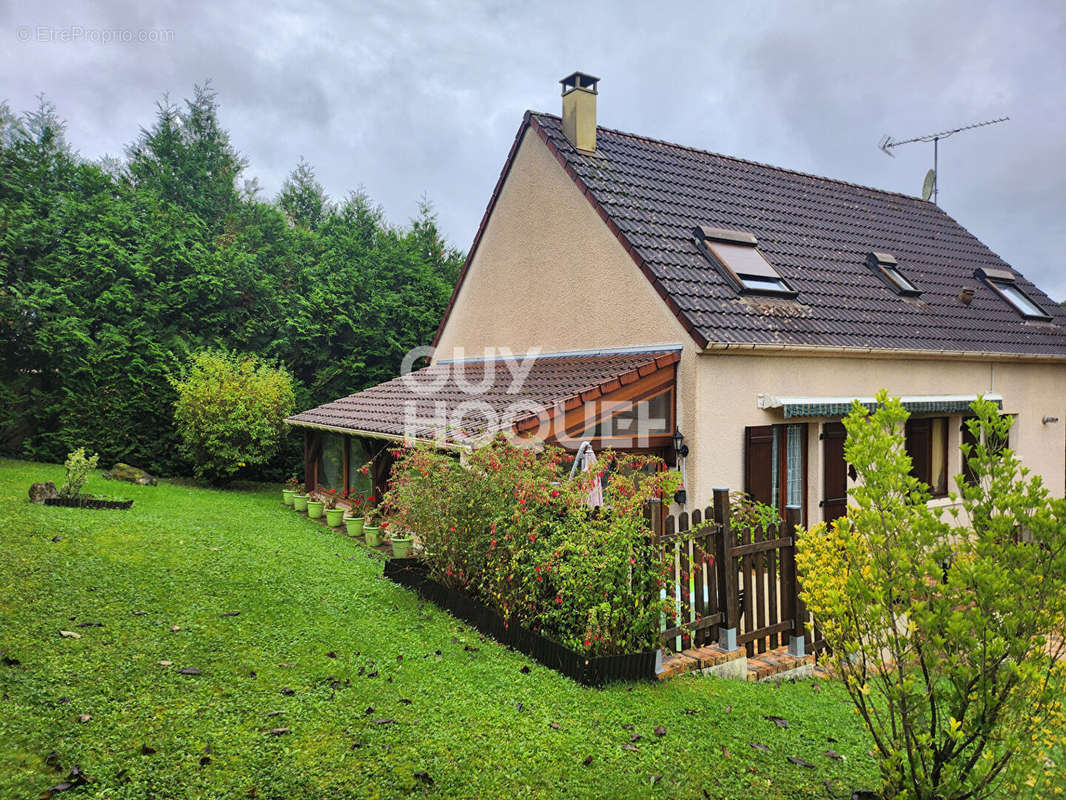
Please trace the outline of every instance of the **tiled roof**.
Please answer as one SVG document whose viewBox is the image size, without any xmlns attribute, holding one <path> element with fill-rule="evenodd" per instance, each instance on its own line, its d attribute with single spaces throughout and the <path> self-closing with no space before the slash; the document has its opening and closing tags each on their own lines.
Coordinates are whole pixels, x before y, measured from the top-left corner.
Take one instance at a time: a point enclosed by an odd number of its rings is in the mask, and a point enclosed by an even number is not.
<svg viewBox="0 0 1066 800">
<path fill-rule="evenodd" d="M 680 357 L 679 350 L 661 349 L 634 351 L 609 351 L 586 355 L 542 355 L 527 362 L 520 355 L 510 366 L 503 360 L 442 362 L 290 417 L 286 422 L 299 427 L 316 427 L 431 440 L 441 439 L 460 445 L 507 428 L 520 419 L 558 406 L 593 400 L 641 377 L 675 363 Z M 514 375 L 524 373 L 524 378 L 517 380 Z"/>
<path fill-rule="evenodd" d="M 557 116 L 530 112 L 525 120 L 539 133 L 686 328 L 700 344 L 765 344 L 1048 355 L 1066 355 L 1066 312 L 1020 274 L 1016 282 L 1051 318 L 1051 322 L 1026 321 L 974 274 L 976 268 L 1010 269 L 1003 261 L 935 204 L 912 197 L 822 178 L 599 127 L 596 153 L 579 152 L 567 142 Z M 795 300 L 740 295 L 697 248 L 692 232 L 696 225 L 748 231 L 758 236 L 760 250 L 798 292 Z M 870 251 L 892 253 L 902 272 L 922 291 L 919 298 L 904 298 L 888 287 L 865 263 Z M 977 289 L 969 307 L 956 299 L 964 285 Z"/>
</svg>

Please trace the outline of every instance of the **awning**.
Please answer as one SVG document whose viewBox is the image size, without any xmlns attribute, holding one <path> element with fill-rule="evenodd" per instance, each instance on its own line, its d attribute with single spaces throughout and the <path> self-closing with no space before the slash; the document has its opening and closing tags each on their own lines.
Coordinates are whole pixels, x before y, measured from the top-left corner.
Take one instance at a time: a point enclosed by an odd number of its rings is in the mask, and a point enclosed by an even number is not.
<svg viewBox="0 0 1066 800">
<path fill-rule="evenodd" d="M 819 417 L 842 417 L 850 413 L 853 402 L 857 401 L 870 412 L 874 411 L 878 404 L 875 397 L 852 397 L 800 396 L 780 397 L 760 392 L 757 398 L 757 404 L 760 409 L 772 410 L 781 409 L 785 418 Z M 924 395 L 904 396 L 899 398 L 905 408 L 912 413 L 964 413 L 970 411 L 970 407 L 979 397 L 975 394 L 962 395 Z M 983 394 L 983 398 L 1002 408 L 1003 402 L 1002 396 L 997 394 Z"/>
</svg>

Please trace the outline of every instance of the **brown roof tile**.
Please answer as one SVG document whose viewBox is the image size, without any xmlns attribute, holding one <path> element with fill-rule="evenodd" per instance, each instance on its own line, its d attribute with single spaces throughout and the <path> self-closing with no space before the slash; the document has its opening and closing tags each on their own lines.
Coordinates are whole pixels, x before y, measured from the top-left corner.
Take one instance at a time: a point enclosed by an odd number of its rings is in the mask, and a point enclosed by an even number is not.
<svg viewBox="0 0 1066 800">
<path fill-rule="evenodd" d="M 596 153 L 577 152 L 564 137 L 558 116 L 529 112 L 518 137 L 529 123 L 538 132 L 698 343 L 799 345 L 1046 355 L 1066 355 L 1066 312 L 1020 274 L 1016 283 L 1051 318 L 1051 322 L 1026 321 L 973 274 L 976 269 L 1009 269 L 1008 265 L 937 206 L 916 198 L 800 173 L 599 127 Z M 798 292 L 794 301 L 739 295 L 699 250 L 691 233 L 697 225 L 748 231 L 758 236 L 760 250 Z M 899 296 L 865 264 L 869 251 L 890 252 L 902 271 L 921 291 L 919 299 Z M 972 304 L 965 306 L 955 299 L 964 285 L 977 288 Z"/>
<path fill-rule="evenodd" d="M 593 399 L 629 380 L 630 375 L 645 374 L 674 364 L 680 358 L 680 350 L 660 349 L 635 352 L 608 351 L 586 355 L 542 355 L 525 364 L 520 356 L 514 372 L 530 367 L 523 381 L 516 381 L 508 364 L 501 360 L 439 363 L 290 417 L 287 422 L 295 426 L 332 428 L 395 437 L 411 436 L 421 439 L 445 439 L 457 445 L 505 429 L 518 420 L 535 414 L 537 409 L 551 410 L 555 405 L 580 398 Z M 457 414 L 466 407 L 471 412 L 460 419 Z"/>
</svg>

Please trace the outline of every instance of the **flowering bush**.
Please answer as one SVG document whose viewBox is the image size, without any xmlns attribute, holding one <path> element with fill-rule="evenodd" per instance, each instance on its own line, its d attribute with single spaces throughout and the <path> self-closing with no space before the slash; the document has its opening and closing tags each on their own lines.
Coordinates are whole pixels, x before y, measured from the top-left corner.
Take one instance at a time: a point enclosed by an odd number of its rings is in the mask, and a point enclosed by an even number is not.
<svg viewBox="0 0 1066 800">
<path fill-rule="evenodd" d="M 325 503 L 324 508 L 330 510 L 336 509 L 337 505 L 337 490 L 332 488 L 324 493 L 325 499 Z"/>
<path fill-rule="evenodd" d="M 291 475 L 287 480 L 285 484 L 285 489 L 294 491 L 298 489 L 300 485 L 297 475 Z"/>
<path fill-rule="evenodd" d="M 384 505 L 387 524 L 417 534 L 432 577 L 445 585 L 471 592 L 510 621 L 540 632 L 569 647 L 597 656 L 657 647 L 661 615 L 670 613 L 659 592 L 670 578 L 650 544 L 652 532 L 646 517 L 649 507 L 663 503 L 679 485 L 679 475 L 660 470 L 661 462 L 653 457 L 602 452 L 596 470 L 567 478 L 572 456 L 553 446 L 540 451 L 512 445 L 501 437 L 470 454 L 462 465 L 455 456 L 421 447 L 399 452 Z M 603 484 L 604 506 L 593 509 L 585 502 L 597 483 Z"/>
<path fill-rule="evenodd" d="M 356 490 L 347 490 L 343 493 L 342 498 L 348 505 L 350 515 L 354 517 L 363 517 L 368 509 L 373 506 L 374 500 L 373 496 L 368 496 L 362 495 Z"/>
</svg>

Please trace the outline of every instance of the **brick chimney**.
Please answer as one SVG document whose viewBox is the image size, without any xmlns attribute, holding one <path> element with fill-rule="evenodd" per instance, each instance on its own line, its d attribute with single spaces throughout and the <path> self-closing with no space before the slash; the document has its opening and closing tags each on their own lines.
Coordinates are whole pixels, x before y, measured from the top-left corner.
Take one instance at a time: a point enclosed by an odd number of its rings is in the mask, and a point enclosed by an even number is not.
<svg viewBox="0 0 1066 800">
<path fill-rule="evenodd" d="M 562 85 L 562 125 L 565 136 L 574 147 L 584 152 L 594 152 L 596 148 L 596 102 L 598 78 L 579 72 L 575 72 L 559 81 Z"/>
</svg>

